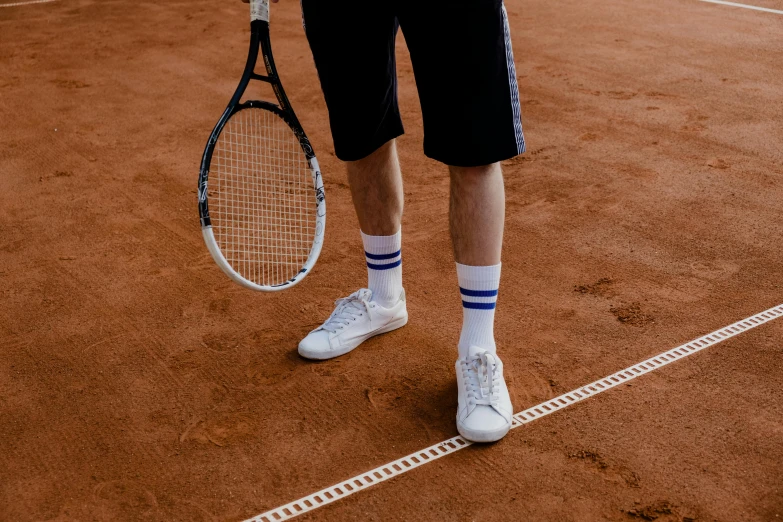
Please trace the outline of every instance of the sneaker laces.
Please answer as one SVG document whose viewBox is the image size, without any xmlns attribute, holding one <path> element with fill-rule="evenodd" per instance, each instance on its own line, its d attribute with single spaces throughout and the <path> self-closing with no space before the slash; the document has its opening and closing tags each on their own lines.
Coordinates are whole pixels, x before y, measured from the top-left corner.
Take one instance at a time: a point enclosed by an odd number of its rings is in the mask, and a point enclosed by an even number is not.
<svg viewBox="0 0 783 522">
<path fill-rule="evenodd" d="M 365 313 L 369 314 L 369 309 L 375 305 L 371 303 L 372 292 L 368 289 L 361 289 L 346 297 L 335 300 L 336 308 L 327 320 L 318 328 L 334 334 Z"/>
<path fill-rule="evenodd" d="M 498 408 L 501 373 L 498 370 L 496 358 L 490 352 L 482 351 L 474 355 L 465 358 L 461 360 L 464 382 L 467 392 L 468 405 L 472 406 L 483 405 Z"/>
</svg>

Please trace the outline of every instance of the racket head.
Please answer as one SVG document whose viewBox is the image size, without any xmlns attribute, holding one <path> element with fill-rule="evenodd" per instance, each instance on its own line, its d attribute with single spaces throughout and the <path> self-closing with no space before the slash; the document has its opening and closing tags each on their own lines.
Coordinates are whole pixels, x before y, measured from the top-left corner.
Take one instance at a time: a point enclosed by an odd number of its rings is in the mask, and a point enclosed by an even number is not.
<svg viewBox="0 0 783 522">
<path fill-rule="evenodd" d="M 204 152 L 199 187 L 199 206 L 204 240 L 215 262 L 234 281 L 250 289 L 271 292 L 289 288 L 303 279 L 311 270 L 318 258 L 323 242 L 326 212 L 323 185 L 318 162 L 309 143 L 296 118 L 276 105 L 262 101 L 248 101 L 228 108 L 217 124 Z"/>
</svg>

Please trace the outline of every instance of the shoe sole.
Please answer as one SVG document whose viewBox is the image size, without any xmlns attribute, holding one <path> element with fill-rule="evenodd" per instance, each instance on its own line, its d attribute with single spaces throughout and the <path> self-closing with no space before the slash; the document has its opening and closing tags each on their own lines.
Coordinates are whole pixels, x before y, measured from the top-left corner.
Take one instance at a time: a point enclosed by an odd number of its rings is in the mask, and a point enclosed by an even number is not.
<svg viewBox="0 0 783 522">
<path fill-rule="evenodd" d="M 510 425 L 501 430 L 489 431 L 476 431 L 464 428 L 458 424 L 457 427 L 461 436 L 471 442 L 478 443 L 487 443 L 496 442 L 502 439 L 510 431 Z"/>
<path fill-rule="evenodd" d="M 326 360 L 341 356 L 353 350 L 367 340 L 375 336 L 395 330 L 407 324 L 408 316 L 407 311 L 404 316 L 396 319 L 379 329 L 369 333 L 364 336 L 359 338 L 360 339 L 356 344 L 342 347 L 336 350 L 323 351 L 311 351 L 304 349 L 300 346 L 297 352 L 303 357 L 312 360 Z"/>
</svg>

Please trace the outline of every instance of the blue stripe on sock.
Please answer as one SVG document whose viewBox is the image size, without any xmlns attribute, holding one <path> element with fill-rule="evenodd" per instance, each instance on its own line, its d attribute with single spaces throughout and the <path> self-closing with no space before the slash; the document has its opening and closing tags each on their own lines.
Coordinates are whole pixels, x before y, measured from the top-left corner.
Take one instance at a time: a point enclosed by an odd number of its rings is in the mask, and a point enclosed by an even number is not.
<svg viewBox="0 0 783 522">
<path fill-rule="evenodd" d="M 496 303 L 492 302 L 491 303 L 483 302 L 469 302 L 462 300 L 463 308 L 488 310 L 496 308 Z"/>
<path fill-rule="evenodd" d="M 401 259 L 400 259 L 395 262 L 387 264 L 383 264 L 383 265 L 367 263 L 367 267 L 374 270 L 385 270 L 389 269 L 394 268 L 401 265 Z"/>
<path fill-rule="evenodd" d="M 387 254 L 371 254 L 365 251 L 366 257 L 373 260 L 378 260 L 393 259 L 401 254 L 401 250 L 396 251 L 398 252 Z"/>
<path fill-rule="evenodd" d="M 470 290 L 460 287 L 461 294 L 470 297 L 492 297 L 498 295 L 498 289 L 492 290 Z"/>
</svg>

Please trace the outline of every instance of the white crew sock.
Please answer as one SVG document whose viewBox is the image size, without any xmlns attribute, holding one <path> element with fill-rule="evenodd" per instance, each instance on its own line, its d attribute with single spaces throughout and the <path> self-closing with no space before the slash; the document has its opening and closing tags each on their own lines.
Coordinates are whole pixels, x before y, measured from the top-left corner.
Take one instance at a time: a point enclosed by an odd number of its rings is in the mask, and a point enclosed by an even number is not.
<svg viewBox="0 0 783 522">
<path fill-rule="evenodd" d="M 494 325 L 495 307 L 500 280 L 501 264 L 490 266 L 470 266 L 457 263 L 457 273 L 463 305 L 463 324 L 458 347 L 460 359 L 466 357 L 471 346 L 476 346 L 484 349 L 492 353 L 496 351 L 494 336 Z"/>
<path fill-rule="evenodd" d="M 368 271 L 368 286 L 373 294 L 373 300 L 387 309 L 397 302 L 402 291 L 401 242 L 401 230 L 395 234 L 390 236 L 372 236 L 361 233 L 364 246 Z"/>
</svg>

